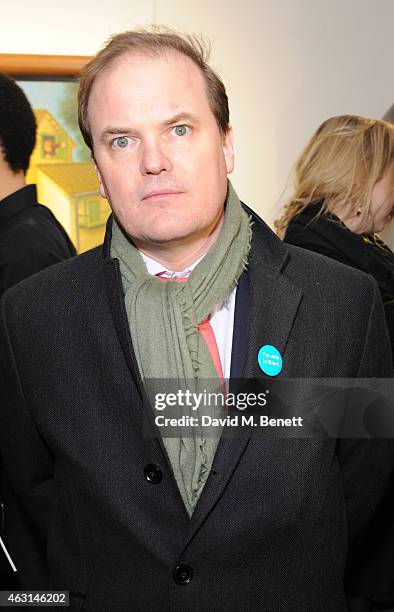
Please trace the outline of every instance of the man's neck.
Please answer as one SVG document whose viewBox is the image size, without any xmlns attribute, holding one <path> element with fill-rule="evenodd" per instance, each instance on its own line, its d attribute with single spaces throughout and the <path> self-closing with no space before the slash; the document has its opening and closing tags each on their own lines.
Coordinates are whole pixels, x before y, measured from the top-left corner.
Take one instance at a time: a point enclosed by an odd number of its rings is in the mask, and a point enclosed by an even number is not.
<svg viewBox="0 0 394 612">
<path fill-rule="evenodd" d="M 175 272 L 182 272 L 199 259 L 205 255 L 217 239 L 223 223 L 223 216 L 213 231 L 208 237 L 204 237 L 199 240 L 194 239 L 190 243 L 187 241 L 153 245 L 135 241 L 135 244 L 139 251 L 157 261 L 166 269 Z"/>
<path fill-rule="evenodd" d="M 0 166 L 0 201 L 1 201 L 13 193 L 20 189 L 26 185 L 25 176 L 23 172 L 19 172 L 15 173 L 6 168 Z"/>
</svg>

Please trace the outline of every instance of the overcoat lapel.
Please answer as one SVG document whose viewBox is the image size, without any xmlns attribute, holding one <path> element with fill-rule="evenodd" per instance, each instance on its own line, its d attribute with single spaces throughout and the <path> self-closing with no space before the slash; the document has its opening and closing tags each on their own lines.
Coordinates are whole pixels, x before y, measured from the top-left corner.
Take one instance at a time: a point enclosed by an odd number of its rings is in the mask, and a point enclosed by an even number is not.
<svg viewBox="0 0 394 612">
<path fill-rule="evenodd" d="M 259 226 L 255 229 L 256 247 L 251 254 L 249 271 L 250 281 L 249 315 L 247 339 L 247 351 L 243 377 L 248 378 L 267 378 L 258 365 L 258 353 L 260 348 L 266 344 L 275 346 L 282 355 L 283 367 L 279 377 L 290 376 L 291 366 L 286 360 L 286 348 L 302 297 L 302 291 L 285 278 L 282 272 L 286 266 L 289 257 L 287 249 L 276 236 L 271 236 L 271 231 L 267 228 Z"/>
<path fill-rule="evenodd" d="M 231 372 L 233 377 L 244 378 L 268 378 L 260 369 L 257 359 L 259 349 L 266 344 L 271 344 L 279 350 L 283 358 L 284 367 L 280 376 L 286 375 L 289 370 L 286 364 L 286 347 L 302 296 L 302 291 L 284 278 L 282 273 L 288 260 L 288 251 L 286 247 L 268 227 L 249 209 L 245 207 L 254 220 L 252 245 L 250 253 L 248 269 L 241 277 L 237 291 L 234 325 Z M 204 488 L 192 518 L 190 538 L 200 526 L 223 493 L 245 451 L 251 437 L 244 436 L 240 438 L 222 438 L 219 443 L 210 475 Z M 247 328 L 246 343 L 242 339 L 245 334 Z M 241 304 L 246 304 L 247 313 Z M 233 344 L 240 341 L 241 346 Z"/>
<path fill-rule="evenodd" d="M 117 334 L 124 356 L 132 377 L 142 400 L 144 395 L 143 390 L 143 386 L 131 339 L 124 302 L 119 263 L 117 260 L 109 259 L 105 259 L 104 264 L 104 275 L 108 301 Z"/>
<path fill-rule="evenodd" d="M 283 369 L 279 376 L 291 376 L 291 365 L 286 362 L 286 348 L 302 297 L 301 289 L 290 282 L 283 274 L 290 257 L 287 247 L 253 211 L 245 207 L 255 221 L 253 228 L 253 237 L 248 269 L 250 291 L 246 357 L 243 378 L 268 378 L 260 369 L 257 360 L 259 349 L 266 344 L 274 345 L 281 353 L 283 360 Z"/>
</svg>

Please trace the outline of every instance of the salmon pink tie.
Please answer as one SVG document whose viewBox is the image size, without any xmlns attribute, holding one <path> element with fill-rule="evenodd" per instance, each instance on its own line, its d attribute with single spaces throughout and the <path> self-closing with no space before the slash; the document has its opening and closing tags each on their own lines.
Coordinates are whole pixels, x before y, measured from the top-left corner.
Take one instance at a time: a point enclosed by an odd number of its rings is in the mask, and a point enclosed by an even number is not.
<svg viewBox="0 0 394 612">
<path fill-rule="evenodd" d="M 208 349 L 222 385 L 224 388 L 224 378 L 221 361 L 215 336 L 209 319 L 207 319 L 198 324 L 198 329 L 204 340 L 208 348 Z"/>
<path fill-rule="evenodd" d="M 223 371 L 216 339 L 209 319 L 207 319 L 198 324 L 198 329 L 206 344 L 220 381 L 223 388 L 224 388 L 224 378 Z M 165 281 L 174 280 L 177 282 L 187 282 L 189 278 L 185 276 L 179 277 L 181 276 L 175 277 L 169 276 L 164 272 L 157 274 L 157 277 Z"/>
</svg>

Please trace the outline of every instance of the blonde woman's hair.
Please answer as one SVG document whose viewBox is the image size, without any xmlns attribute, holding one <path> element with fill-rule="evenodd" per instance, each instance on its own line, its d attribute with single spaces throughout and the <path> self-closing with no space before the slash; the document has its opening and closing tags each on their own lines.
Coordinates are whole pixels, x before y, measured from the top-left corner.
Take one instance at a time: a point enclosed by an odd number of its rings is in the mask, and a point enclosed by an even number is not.
<svg viewBox="0 0 394 612">
<path fill-rule="evenodd" d="M 338 211 L 345 211 L 346 216 L 358 215 L 361 223 L 367 220 L 370 210 L 372 190 L 376 182 L 392 171 L 392 186 L 394 192 L 394 125 L 381 120 L 376 120 L 352 115 L 334 116 L 325 121 L 314 134 L 296 162 L 294 170 L 294 192 L 285 204 L 282 215 L 274 224 L 279 237 L 283 237 L 291 220 L 302 212 L 309 205 L 322 200 L 321 214 Z"/>
</svg>

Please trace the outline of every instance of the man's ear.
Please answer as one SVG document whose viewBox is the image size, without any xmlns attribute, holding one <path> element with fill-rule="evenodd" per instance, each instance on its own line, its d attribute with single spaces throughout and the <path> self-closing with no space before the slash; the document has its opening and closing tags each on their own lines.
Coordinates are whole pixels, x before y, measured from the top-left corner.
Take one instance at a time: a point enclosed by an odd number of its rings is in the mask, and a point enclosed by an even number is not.
<svg viewBox="0 0 394 612">
<path fill-rule="evenodd" d="M 99 186 L 100 191 L 100 195 L 104 198 L 108 200 L 107 192 L 106 191 L 105 183 L 103 179 L 97 164 L 93 155 L 92 154 L 92 159 L 94 166 L 99 182 L 100 188 Z"/>
<path fill-rule="evenodd" d="M 234 148 L 233 135 L 233 131 L 231 127 L 229 127 L 223 139 L 223 151 L 225 159 L 227 174 L 229 174 L 233 171 L 234 167 Z"/>
</svg>

